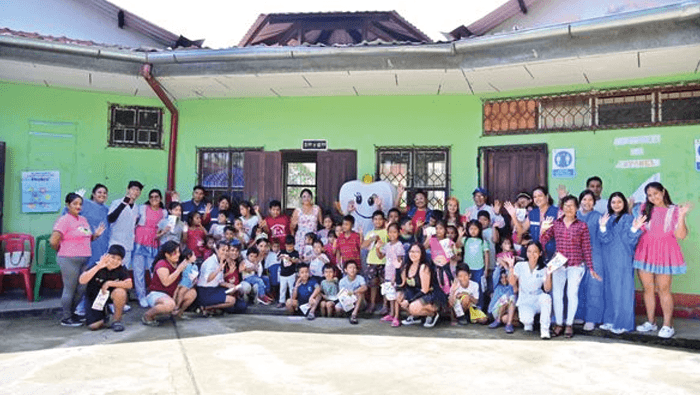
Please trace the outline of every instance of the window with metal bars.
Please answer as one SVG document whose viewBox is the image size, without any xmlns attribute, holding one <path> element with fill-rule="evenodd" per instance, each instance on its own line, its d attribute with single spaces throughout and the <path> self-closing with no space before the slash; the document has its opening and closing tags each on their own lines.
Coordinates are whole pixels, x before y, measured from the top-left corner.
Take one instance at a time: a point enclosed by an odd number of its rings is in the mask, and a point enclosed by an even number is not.
<svg viewBox="0 0 700 395">
<path fill-rule="evenodd" d="M 108 145 L 114 147 L 124 147 L 158 149 L 163 149 L 162 138 L 162 122 L 163 112 L 161 108 L 156 107 L 124 106 L 113 104 L 110 107 L 110 132 Z"/>
<path fill-rule="evenodd" d="M 685 84 L 683 85 L 667 85 L 655 87 L 620 89 L 592 92 L 506 99 L 486 100 L 483 106 L 483 130 L 485 135 L 495 135 L 563 131 L 568 131 L 655 126 L 662 126 L 700 123 L 700 84 Z"/>
<path fill-rule="evenodd" d="M 244 173 L 244 157 L 246 151 L 259 151 L 263 148 L 249 148 L 230 147 L 228 148 L 198 148 L 197 153 L 199 166 L 198 169 L 198 184 L 202 185 L 208 192 L 209 197 L 211 201 L 216 202 L 220 196 L 227 196 L 234 203 L 243 200 L 243 189 L 245 184 Z"/>
<path fill-rule="evenodd" d="M 401 197 L 400 206 L 405 207 L 410 204 L 416 191 L 422 190 L 427 193 L 429 208 L 443 210 L 446 199 L 449 195 L 450 187 L 449 183 L 450 177 L 450 147 L 425 147 L 421 146 L 401 147 L 376 147 L 376 179 L 389 181 L 397 187 L 402 186 L 405 191 Z"/>
</svg>

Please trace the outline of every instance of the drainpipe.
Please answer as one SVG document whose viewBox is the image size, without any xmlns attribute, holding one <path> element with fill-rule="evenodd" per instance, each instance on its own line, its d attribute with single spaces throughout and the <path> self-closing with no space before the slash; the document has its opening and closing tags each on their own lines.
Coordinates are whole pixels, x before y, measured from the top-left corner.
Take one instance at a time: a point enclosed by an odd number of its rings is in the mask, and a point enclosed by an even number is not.
<svg viewBox="0 0 700 395">
<path fill-rule="evenodd" d="M 178 133 L 179 113 L 174 104 L 167 95 L 159 82 L 151 74 L 152 64 L 144 63 L 141 68 L 140 73 L 171 114 L 170 131 L 170 143 L 168 155 L 167 183 L 166 192 L 166 199 L 169 201 L 172 194 L 175 190 L 175 168 L 177 141 Z"/>
</svg>

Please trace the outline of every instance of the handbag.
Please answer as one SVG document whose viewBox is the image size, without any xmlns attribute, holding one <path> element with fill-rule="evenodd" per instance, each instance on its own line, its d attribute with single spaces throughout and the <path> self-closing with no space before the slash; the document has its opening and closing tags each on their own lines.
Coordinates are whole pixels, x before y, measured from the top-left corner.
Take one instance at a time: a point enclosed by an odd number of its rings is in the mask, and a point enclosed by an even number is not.
<svg viewBox="0 0 700 395">
<path fill-rule="evenodd" d="M 29 268 L 29 256 L 23 251 L 17 251 L 13 252 L 5 252 L 5 268 L 9 269 L 24 268 Z"/>
</svg>

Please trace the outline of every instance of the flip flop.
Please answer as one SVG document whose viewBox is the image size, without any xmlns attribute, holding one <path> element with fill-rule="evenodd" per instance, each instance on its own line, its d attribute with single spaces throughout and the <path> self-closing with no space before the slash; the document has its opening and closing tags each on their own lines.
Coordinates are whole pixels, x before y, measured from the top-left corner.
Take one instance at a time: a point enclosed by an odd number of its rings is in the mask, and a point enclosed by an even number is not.
<svg viewBox="0 0 700 395">
<path fill-rule="evenodd" d="M 354 325 L 358 324 L 358 320 L 356 316 L 350 316 L 349 321 L 350 323 Z"/>
<path fill-rule="evenodd" d="M 551 336 L 553 337 L 557 337 L 562 335 L 564 327 L 557 325 L 552 329 Z"/>
<path fill-rule="evenodd" d="M 569 339 L 573 337 L 574 335 L 573 327 L 571 326 L 566 326 L 565 333 L 565 337 Z"/>
</svg>

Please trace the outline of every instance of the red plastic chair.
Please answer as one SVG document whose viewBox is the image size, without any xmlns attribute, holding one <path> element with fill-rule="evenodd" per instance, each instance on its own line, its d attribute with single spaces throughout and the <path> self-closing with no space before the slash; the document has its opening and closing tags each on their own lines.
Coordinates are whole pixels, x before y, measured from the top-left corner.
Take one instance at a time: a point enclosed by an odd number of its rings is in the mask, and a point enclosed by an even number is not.
<svg viewBox="0 0 700 395">
<path fill-rule="evenodd" d="M 25 289 L 28 301 L 33 302 L 33 288 L 30 273 L 30 269 L 34 260 L 35 241 L 33 236 L 28 234 L 9 233 L 0 235 L 0 248 L 3 254 L 7 252 L 15 252 L 26 251 L 26 242 L 29 242 L 30 246 L 29 252 L 30 256 L 29 267 L 25 268 L 12 268 L 0 267 L 0 293 L 2 293 L 2 283 L 4 275 L 22 275 L 24 279 Z"/>
</svg>

